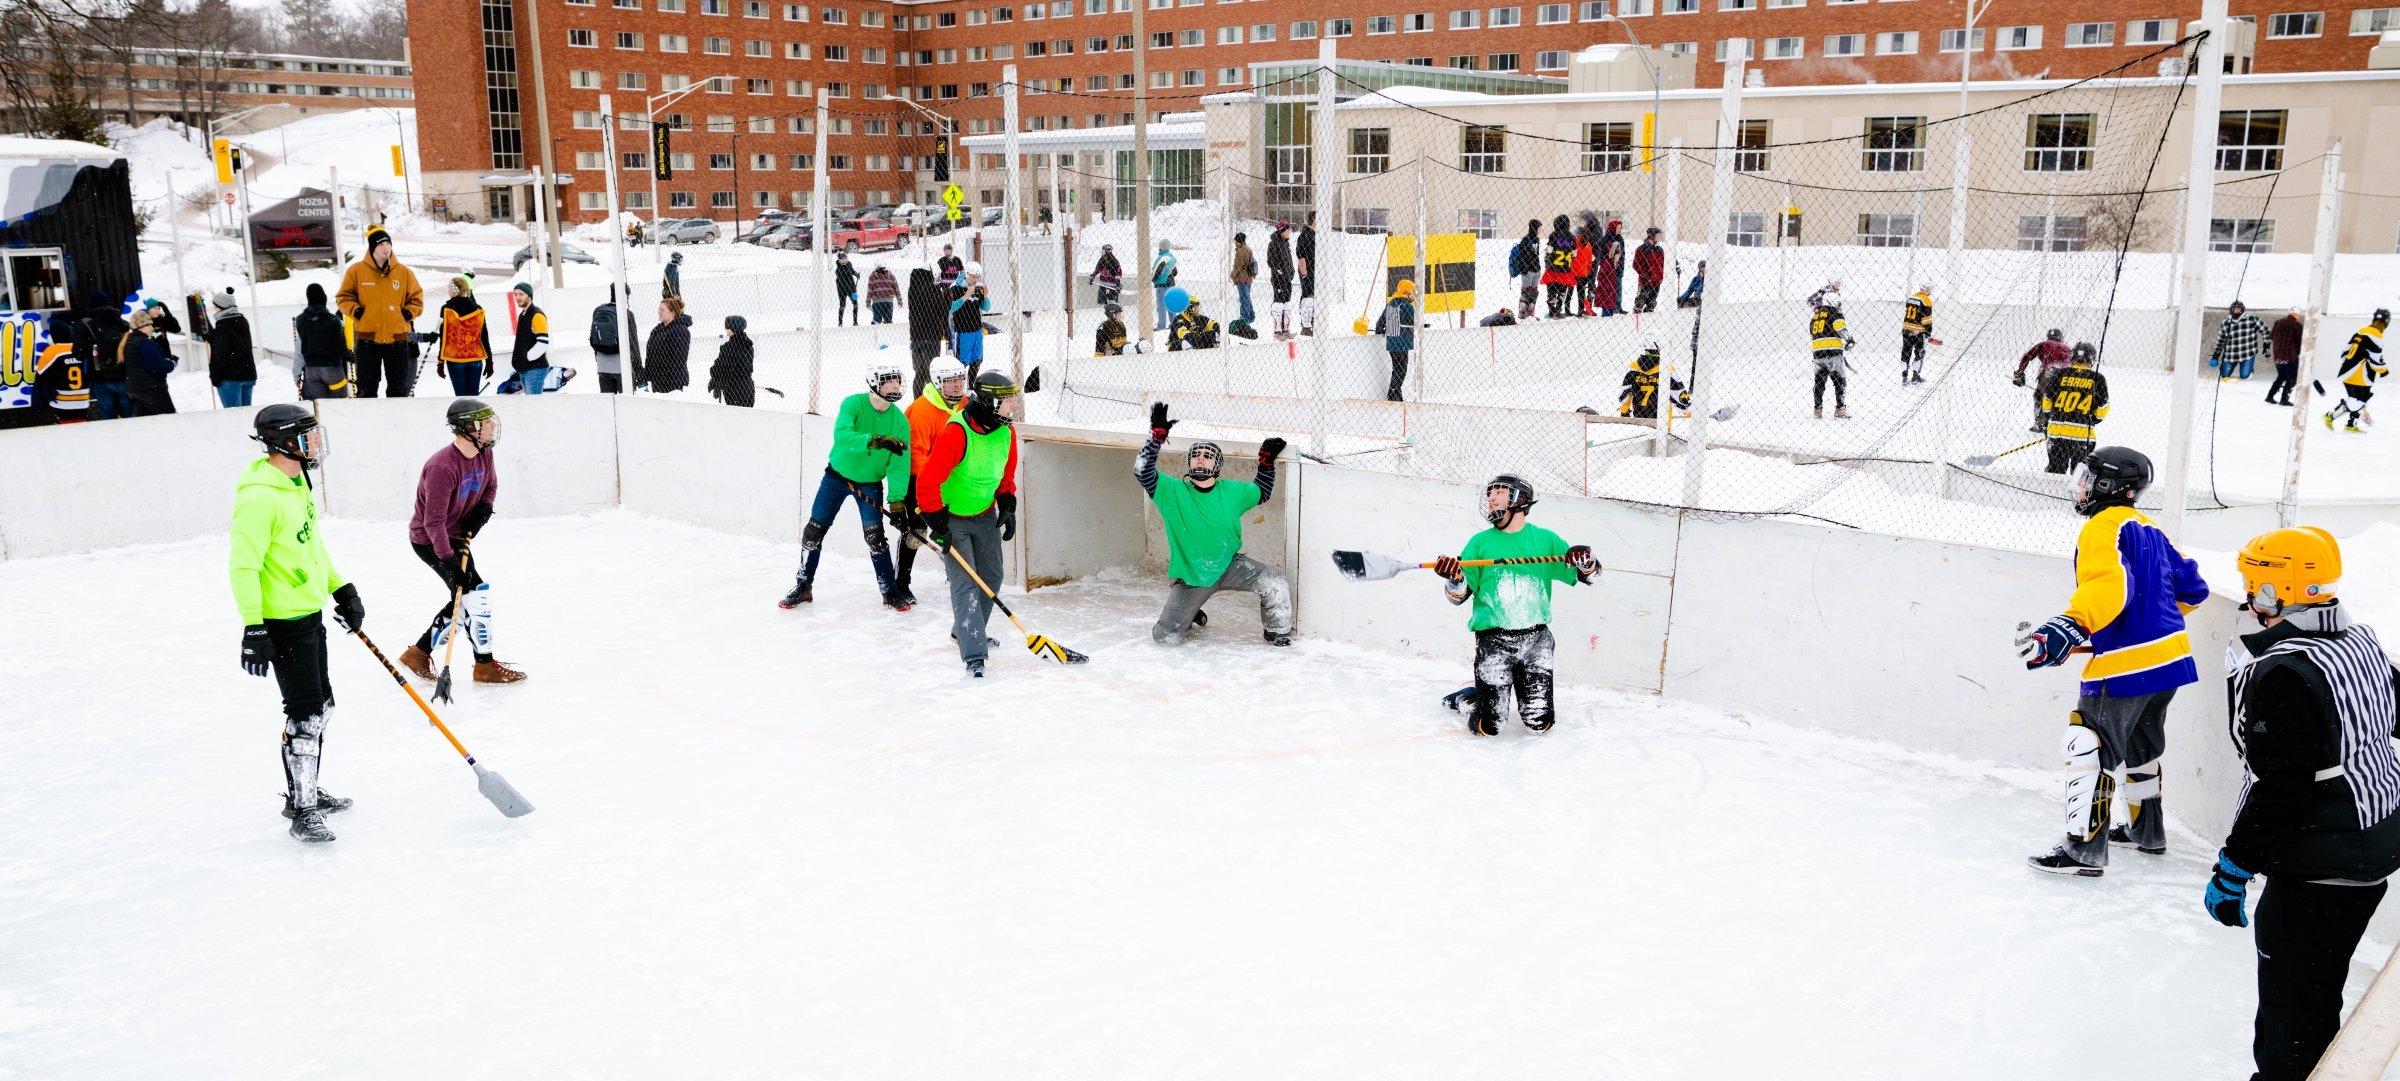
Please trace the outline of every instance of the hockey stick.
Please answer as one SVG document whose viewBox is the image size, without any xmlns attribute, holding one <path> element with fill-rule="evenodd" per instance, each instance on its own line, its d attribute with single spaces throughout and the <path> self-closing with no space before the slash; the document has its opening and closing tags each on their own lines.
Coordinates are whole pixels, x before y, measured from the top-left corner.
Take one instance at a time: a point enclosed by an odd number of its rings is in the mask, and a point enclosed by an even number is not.
<svg viewBox="0 0 2400 1081">
<path fill-rule="evenodd" d="M 1337 568 L 1344 577 L 1356 581 L 1386 580 L 1408 570 L 1435 568 L 1436 562 L 1406 563 L 1375 553 L 1359 551 L 1337 550 L 1331 553 Z M 1461 560 L 1458 566 L 1469 567 L 1568 563 L 1568 557 L 1562 556 L 1526 557 L 1490 560 Z"/>
<path fill-rule="evenodd" d="M 424 699 L 362 630 L 354 628 L 351 632 L 374 656 L 476 773 L 478 791 L 506 817 L 514 818 L 530 814 L 535 808 L 500 775 L 486 769 L 467 751 Z"/>
<path fill-rule="evenodd" d="M 2046 442 L 2046 437 L 2025 443 L 2006 451 L 1988 455 L 1971 455 L 1962 460 L 1964 465 L 1979 467 L 1992 465 L 1996 460 Z"/>
<path fill-rule="evenodd" d="M 451 624 L 445 629 L 443 662 L 432 692 L 432 700 L 447 704 L 452 702 L 451 688 L 452 684 L 451 664 L 455 651 L 455 643 L 460 631 L 464 589 L 462 584 L 454 588 L 454 598 Z M 465 560 L 462 552 L 461 564 L 463 573 Z"/>
<path fill-rule="evenodd" d="M 1027 648 L 1038 657 L 1046 657 L 1062 664 L 1079 664 L 1088 662 L 1088 657 L 1049 638 L 1029 631 L 990 585 L 985 582 L 963 555 L 950 546 L 933 541 L 929 533 L 919 531 L 911 534 L 924 545 L 931 546 L 947 553 L 1025 636 Z"/>
</svg>

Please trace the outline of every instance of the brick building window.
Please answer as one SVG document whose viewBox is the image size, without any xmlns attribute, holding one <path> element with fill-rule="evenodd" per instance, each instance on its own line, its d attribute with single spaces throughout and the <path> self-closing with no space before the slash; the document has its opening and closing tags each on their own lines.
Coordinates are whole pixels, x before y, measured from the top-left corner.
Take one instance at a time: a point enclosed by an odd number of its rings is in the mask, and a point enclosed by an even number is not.
<svg viewBox="0 0 2400 1081">
<path fill-rule="evenodd" d="M 1913 247 L 1915 243 L 1915 216 L 1908 214 L 1858 214 L 1856 236 L 1859 245 L 1865 247 Z"/>
<path fill-rule="evenodd" d="M 2260 172 L 2281 170 L 2282 166 L 2287 116 L 2285 110 L 2226 110 L 2221 112 L 2218 130 L 2216 168 L 2220 171 Z"/>
<path fill-rule="evenodd" d="M 2088 113 L 2035 114 L 2028 117 L 2023 170 L 2035 172 L 2087 172 L 2091 166 L 2095 115 Z"/>
<path fill-rule="evenodd" d="M 1862 151 L 1862 171 L 1918 172 L 1924 169 L 1924 116 L 1903 117 L 1868 117 L 1865 122 L 1865 147 Z"/>
<path fill-rule="evenodd" d="M 2271 15 L 2267 37 L 2271 39 L 2294 38 L 2312 38 L 2321 36 L 2322 12 L 2301 12 L 2297 13 L 2282 13 Z"/>
<path fill-rule="evenodd" d="M 568 43 L 570 47 L 585 48 L 596 48 L 596 32 L 588 29 L 570 29 L 568 33 Z"/>
</svg>

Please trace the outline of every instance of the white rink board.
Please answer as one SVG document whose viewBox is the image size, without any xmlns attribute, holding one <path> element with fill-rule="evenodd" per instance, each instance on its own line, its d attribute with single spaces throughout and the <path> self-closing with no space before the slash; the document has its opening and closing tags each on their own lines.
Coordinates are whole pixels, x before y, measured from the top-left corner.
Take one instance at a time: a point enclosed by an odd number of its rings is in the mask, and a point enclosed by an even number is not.
<svg viewBox="0 0 2400 1081">
<path fill-rule="evenodd" d="M 248 412 L 211 411 L 53 427 L 0 430 L 0 460 L 9 463 L 10 475 L 0 486 L 0 558 L 21 559 L 180 539 L 228 529 L 236 478 L 248 461 L 259 456 Z"/>
<path fill-rule="evenodd" d="M 620 403 L 617 411 L 618 457 L 625 509 L 754 539 L 797 545 L 805 514 L 806 476 L 802 450 L 804 424 L 816 419 L 794 414 L 637 397 Z"/>
</svg>

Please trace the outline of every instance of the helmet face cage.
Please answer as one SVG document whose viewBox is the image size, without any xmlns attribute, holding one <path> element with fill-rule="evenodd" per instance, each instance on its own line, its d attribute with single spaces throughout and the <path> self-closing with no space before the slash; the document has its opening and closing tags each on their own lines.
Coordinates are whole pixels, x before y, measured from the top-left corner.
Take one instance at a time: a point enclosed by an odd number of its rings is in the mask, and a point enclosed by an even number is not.
<svg viewBox="0 0 2400 1081">
<path fill-rule="evenodd" d="M 1512 513 L 1527 511 L 1535 504 L 1535 497 L 1529 485 L 1519 477 L 1508 473 L 1494 477 L 1485 485 L 1481 510 L 1486 521 L 1495 527 L 1502 525 Z"/>
<path fill-rule="evenodd" d="M 253 436 L 270 451 L 300 461 L 306 469 L 318 467 L 330 457 L 331 444 L 326 432 L 311 420 L 304 426 L 263 429 Z"/>
<path fill-rule="evenodd" d="M 949 401 L 956 402 L 967 394 L 967 369 L 955 361 L 945 358 L 944 362 L 936 364 L 931 373 L 940 394 Z"/>
<path fill-rule="evenodd" d="M 898 402 L 903 392 L 905 376 L 900 368 L 894 365 L 885 364 L 875 366 L 869 370 L 867 377 L 867 385 L 870 392 L 888 402 Z M 884 388 L 886 383 L 892 384 L 892 388 L 887 392 Z"/>
<path fill-rule="evenodd" d="M 1222 450 L 1218 444 L 1208 441 L 1199 441 L 1188 446 L 1186 454 L 1186 477 L 1193 480 L 1207 480 L 1217 478 L 1222 462 Z"/>
</svg>

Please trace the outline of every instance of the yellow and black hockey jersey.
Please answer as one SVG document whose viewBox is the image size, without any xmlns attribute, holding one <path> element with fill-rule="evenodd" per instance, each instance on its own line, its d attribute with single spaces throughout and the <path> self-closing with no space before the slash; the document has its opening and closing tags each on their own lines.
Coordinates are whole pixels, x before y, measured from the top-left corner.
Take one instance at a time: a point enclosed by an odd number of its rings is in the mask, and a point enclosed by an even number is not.
<svg viewBox="0 0 2400 1081">
<path fill-rule="evenodd" d="M 1660 376 L 1660 356 L 1655 352 L 1646 352 L 1630 364 L 1621 384 L 1619 416 L 1651 419 L 1657 418 L 1657 398 Z M 1689 409 L 1690 398 L 1681 381 L 1670 378 L 1669 383 L 1674 396 L 1673 407 L 1679 409 Z"/>
<path fill-rule="evenodd" d="M 1928 293 L 1921 290 L 1907 298 L 1904 308 L 1902 328 L 1905 333 L 1923 334 L 1930 333 L 1933 314 L 1933 304 Z"/>
<path fill-rule="evenodd" d="M 2090 367 L 2069 366 L 2048 369 L 2039 382 L 2039 400 L 2047 438 L 2094 442 L 2096 425 L 2108 415 L 2108 391 L 2105 377 Z"/>
<path fill-rule="evenodd" d="M 2380 329 L 2371 323 L 2354 334 L 2344 353 L 2340 379 L 2346 386 L 2368 388 L 2388 372 L 2381 356 Z"/>
<path fill-rule="evenodd" d="M 1818 308 L 1812 313 L 1809 324 L 1809 333 L 1812 340 L 1812 349 L 1821 355 L 1842 350 L 1848 345 L 1849 337 L 1846 330 L 1846 322 L 1838 308 Z"/>
</svg>

